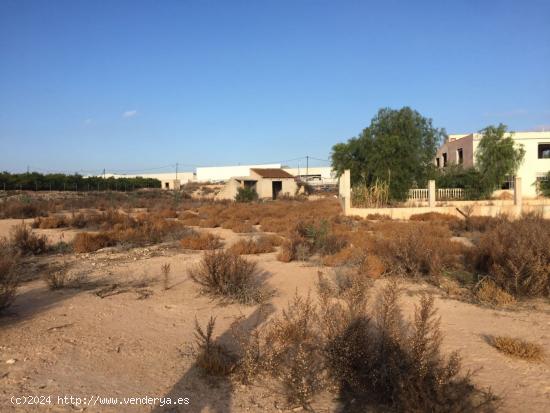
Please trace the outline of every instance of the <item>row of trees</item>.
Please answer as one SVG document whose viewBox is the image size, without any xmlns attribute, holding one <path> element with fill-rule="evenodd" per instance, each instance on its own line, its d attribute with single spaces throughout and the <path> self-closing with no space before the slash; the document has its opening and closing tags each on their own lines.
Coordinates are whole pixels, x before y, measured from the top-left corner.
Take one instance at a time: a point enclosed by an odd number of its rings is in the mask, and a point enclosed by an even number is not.
<svg viewBox="0 0 550 413">
<path fill-rule="evenodd" d="M 50 190 L 62 190 L 79 191 L 102 190 L 127 191 L 146 188 L 160 188 L 162 183 L 158 180 L 153 178 L 134 177 L 136 178 L 115 178 L 113 177 L 105 178 L 97 176 L 87 177 L 77 174 L 72 175 L 60 174 L 42 174 L 37 172 L 14 174 L 7 172 L 2 172 L 0 175 L 0 190 L 33 190 L 37 191 Z"/>
<path fill-rule="evenodd" d="M 420 113 L 408 107 L 397 110 L 386 108 L 380 109 L 369 125 L 358 136 L 332 146 L 332 166 L 340 176 L 346 168 L 351 170 L 352 186 L 371 186 L 382 183 L 389 185 L 390 200 L 402 201 L 406 199 L 410 188 L 427 186 L 427 181 L 434 178 L 439 187 L 464 188 L 469 197 L 476 198 L 487 197 L 504 183 L 507 176 L 515 174 L 524 157 L 524 149 L 515 145 L 513 139 L 509 136 L 505 125 L 489 126 L 482 130 L 483 135 L 476 152 L 476 166 L 468 169 L 455 166 L 439 169 L 434 164 L 434 158 L 438 147 L 447 136 L 444 129 L 434 127 L 431 119 L 423 117 Z"/>
</svg>

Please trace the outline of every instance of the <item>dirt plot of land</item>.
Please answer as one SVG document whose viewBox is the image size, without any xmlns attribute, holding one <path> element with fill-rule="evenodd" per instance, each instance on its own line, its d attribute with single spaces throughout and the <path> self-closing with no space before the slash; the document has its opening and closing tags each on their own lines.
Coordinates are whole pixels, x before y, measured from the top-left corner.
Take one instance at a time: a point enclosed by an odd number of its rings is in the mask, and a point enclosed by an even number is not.
<svg viewBox="0 0 550 413">
<path fill-rule="evenodd" d="M 78 287 L 51 291 L 40 277 L 44 267 L 36 266 L 34 280 L 22 284 L 9 314 L 0 319 L 0 411 L 89 411 L 122 412 L 170 411 L 199 412 L 285 411 L 296 407 L 287 405 L 277 387 L 269 384 L 244 386 L 229 379 L 210 380 L 197 371 L 191 349 L 194 338 L 195 319 L 204 326 L 212 315 L 216 318 L 214 336 L 231 341 L 231 325 L 236 321 L 254 324 L 261 307 L 221 302 L 199 294 L 198 286 L 188 277 L 188 269 L 201 260 L 202 251 L 181 250 L 173 242 L 131 249 L 108 248 L 92 253 L 50 255 L 31 259 L 52 265 L 66 264 L 71 274 L 84 274 L 86 281 Z M 545 412 L 550 411 L 550 359 L 537 363 L 507 357 L 488 344 L 486 336 L 508 334 L 538 343 L 550 351 L 550 305 L 547 300 L 540 299 L 524 302 L 512 309 L 494 309 L 449 298 L 439 289 L 424 283 L 403 282 L 404 292 L 401 300 L 406 318 L 412 317 L 420 292 L 433 292 L 441 324 L 445 354 L 458 349 L 463 359 L 463 367 L 473 372 L 474 384 L 490 389 L 500 398 L 497 411 L 510 412 L 526 411 Z M 277 252 L 246 256 L 257 263 L 275 294 L 263 311 L 270 315 L 280 313 L 295 293 L 315 297 L 315 286 L 319 272 L 330 274 L 338 269 L 323 266 L 319 260 L 283 262 L 276 259 Z M 56 406 L 57 395 L 87 398 L 97 395 L 101 397 L 152 397 L 189 398 L 189 404 L 181 407 L 167 406 Z M 53 395 L 54 406 L 15 406 L 10 401 L 11 396 Z M 35 229 L 36 233 L 46 235 L 51 242 L 70 242 L 78 230 L 64 229 Z M 336 411 L 339 405 L 334 395 L 326 390 L 311 404 L 315 411 Z M 240 239 L 250 237 L 224 228 L 201 229 L 219 235 L 227 248 Z M 0 236 L 8 234 L 10 228 L 22 220 L 0 220 Z M 164 287 L 160 268 L 170 263 L 169 289 Z M 388 281 L 380 279 L 374 281 L 371 297 Z"/>
</svg>

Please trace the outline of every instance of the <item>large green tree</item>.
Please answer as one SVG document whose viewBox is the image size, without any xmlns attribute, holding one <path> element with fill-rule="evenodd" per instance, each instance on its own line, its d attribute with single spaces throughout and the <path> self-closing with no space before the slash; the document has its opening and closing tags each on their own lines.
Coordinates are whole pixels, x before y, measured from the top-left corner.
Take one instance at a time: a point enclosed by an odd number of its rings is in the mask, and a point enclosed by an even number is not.
<svg viewBox="0 0 550 413">
<path fill-rule="evenodd" d="M 488 126 L 481 131 L 483 136 L 479 143 L 476 153 L 476 165 L 483 179 L 485 185 L 493 190 L 501 187 L 505 181 L 507 176 L 513 176 L 521 164 L 525 155 L 525 149 L 520 145 L 515 144 L 512 137 L 512 133 L 508 133 L 506 125 L 500 124 L 497 126 Z"/>
<path fill-rule="evenodd" d="M 391 199 L 401 200 L 406 198 L 408 190 L 415 185 L 425 186 L 427 180 L 433 173 L 433 160 L 438 145 L 446 134 L 444 130 L 433 127 L 431 119 L 423 117 L 420 113 L 408 107 L 404 107 L 398 110 L 387 108 L 380 109 L 367 128 L 357 137 L 350 139 L 345 143 L 339 143 L 333 146 L 331 155 L 333 168 L 341 175 L 345 169 L 351 169 L 352 184 L 362 183 L 369 185 L 377 181 L 389 182 Z"/>
</svg>

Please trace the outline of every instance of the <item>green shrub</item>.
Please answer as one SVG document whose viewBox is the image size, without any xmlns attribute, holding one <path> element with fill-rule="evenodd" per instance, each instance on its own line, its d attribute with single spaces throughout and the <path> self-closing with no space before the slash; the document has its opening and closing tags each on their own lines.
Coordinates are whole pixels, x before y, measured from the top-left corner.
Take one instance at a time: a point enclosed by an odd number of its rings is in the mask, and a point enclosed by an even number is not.
<svg viewBox="0 0 550 413">
<path fill-rule="evenodd" d="M 250 202 L 254 201 L 258 199 L 258 193 L 254 190 L 256 189 L 244 187 L 246 188 L 238 188 L 237 194 L 234 199 L 238 202 Z"/>
</svg>

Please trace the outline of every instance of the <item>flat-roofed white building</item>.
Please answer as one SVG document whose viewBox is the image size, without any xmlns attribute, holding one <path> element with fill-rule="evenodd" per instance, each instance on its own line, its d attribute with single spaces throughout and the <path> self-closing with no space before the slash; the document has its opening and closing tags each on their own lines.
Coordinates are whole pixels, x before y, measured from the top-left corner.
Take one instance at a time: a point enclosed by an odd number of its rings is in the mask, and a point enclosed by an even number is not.
<svg viewBox="0 0 550 413">
<path fill-rule="evenodd" d="M 521 179 L 522 185 L 522 194 L 526 197 L 537 197 L 538 182 L 546 177 L 550 169 L 550 131 L 548 132 L 516 132 L 511 134 L 516 145 L 522 145 L 525 150 L 525 157 L 516 174 Z M 437 151 L 435 161 L 436 166 L 441 167 L 449 165 L 462 165 L 466 168 L 475 166 L 475 154 L 482 136 L 480 133 L 471 133 L 469 134 L 459 134 L 449 135 L 447 140 Z M 513 182 L 513 177 L 510 177 L 509 182 Z"/>
<path fill-rule="evenodd" d="M 313 167 L 285 168 L 282 169 L 284 170 L 297 178 L 302 181 L 306 181 L 313 185 L 334 185 L 338 183 L 338 178 L 336 172 L 330 167 Z"/>
<path fill-rule="evenodd" d="M 281 163 L 276 163 L 274 164 L 242 165 L 230 166 L 206 167 L 200 167 L 196 168 L 196 182 L 222 182 L 227 181 L 233 177 L 246 176 L 250 176 L 250 170 L 255 168 L 266 169 L 281 169 Z"/>
<path fill-rule="evenodd" d="M 105 177 L 124 178 L 132 178 L 139 177 L 156 179 L 160 181 L 162 189 L 179 190 L 181 186 L 189 182 L 193 182 L 195 179 L 195 174 L 192 172 L 178 172 L 177 175 L 174 171 L 169 173 L 163 173 L 141 174 L 106 174 Z"/>
</svg>

